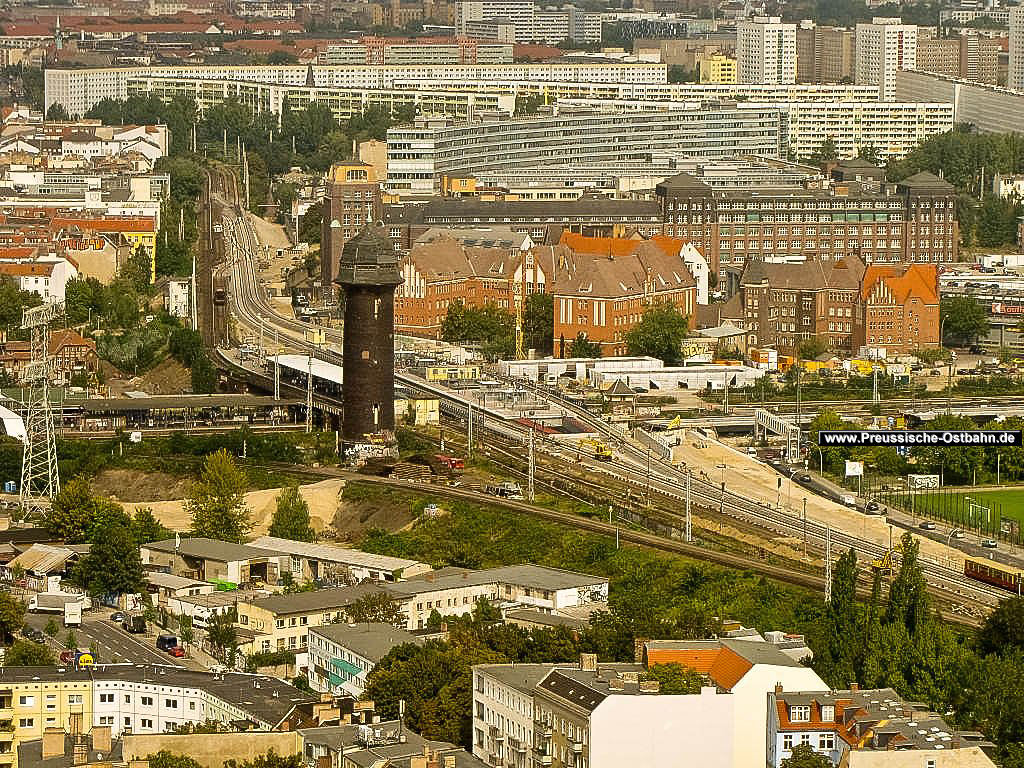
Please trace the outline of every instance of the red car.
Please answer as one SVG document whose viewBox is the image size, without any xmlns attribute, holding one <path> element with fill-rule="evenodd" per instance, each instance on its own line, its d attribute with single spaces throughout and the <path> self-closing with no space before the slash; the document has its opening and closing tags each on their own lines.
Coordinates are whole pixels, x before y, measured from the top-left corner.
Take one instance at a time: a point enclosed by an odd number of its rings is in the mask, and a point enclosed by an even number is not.
<svg viewBox="0 0 1024 768">
<path fill-rule="evenodd" d="M 168 650 L 169 655 L 174 656 L 172 657 L 180 658 L 185 656 L 185 650 L 180 646 L 174 646 Z"/>
</svg>

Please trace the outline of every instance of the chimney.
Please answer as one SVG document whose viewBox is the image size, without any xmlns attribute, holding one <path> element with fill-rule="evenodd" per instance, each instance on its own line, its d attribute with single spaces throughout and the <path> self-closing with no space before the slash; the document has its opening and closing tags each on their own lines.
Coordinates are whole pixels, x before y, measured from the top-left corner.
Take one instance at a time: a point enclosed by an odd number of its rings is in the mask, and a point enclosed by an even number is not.
<svg viewBox="0 0 1024 768">
<path fill-rule="evenodd" d="M 639 686 L 638 689 L 640 693 L 659 693 L 660 687 L 660 682 L 657 680 L 644 680 L 639 682 Z"/>
<path fill-rule="evenodd" d="M 72 765 L 77 766 L 82 766 L 88 764 L 88 756 L 89 754 L 88 745 L 84 742 L 77 742 L 73 745 L 72 760 Z"/>
<path fill-rule="evenodd" d="M 597 672 L 597 654 L 580 654 L 580 671 L 586 671 Z"/>
<path fill-rule="evenodd" d="M 777 682 L 774 687 L 774 691 L 776 696 L 782 695 L 783 691 L 783 685 L 779 682 Z"/>
<path fill-rule="evenodd" d="M 55 757 L 63 757 L 65 753 L 65 734 L 62 728 L 47 727 L 43 732 L 42 745 L 42 759 L 45 760 Z"/>
<path fill-rule="evenodd" d="M 634 639 L 634 661 L 639 664 L 643 661 L 645 646 L 647 639 L 638 637 Z"/>
<path fill-rule="evenodd" d="M 101 752 L 105 754 L 109 753 L 112 749 L 112 741 L 111 726 L 94 726 L 91 731 L 92 741 L 92 747 L 94 751 Z"/>
<path fill-rule="evenodd" d="M 849 690 L 854 693 L 859 691 L 859 684 L 856 682 L 851 682 L 849 685 Z"/>
</svg>

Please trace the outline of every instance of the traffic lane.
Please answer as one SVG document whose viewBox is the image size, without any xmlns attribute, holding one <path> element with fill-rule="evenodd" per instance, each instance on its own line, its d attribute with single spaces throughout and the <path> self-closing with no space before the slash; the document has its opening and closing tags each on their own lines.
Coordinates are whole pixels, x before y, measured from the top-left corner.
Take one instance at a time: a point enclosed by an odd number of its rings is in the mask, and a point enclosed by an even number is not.
<svg viewBox="0 0 1024 768">
<path fill-rule="evenodd" d="M 172 665 L 194 670 L 205 671 L 206 667 L 191 657 L 176 658 L 155 647 L 155 636 L 151 634 L 130 634 L 118 624 L 103 619 L 90 624 L 90 628 L 97 637 L 98 641 L 123 656 L 125 660 L 134 663 L 146 663 Z"/>
</svg>

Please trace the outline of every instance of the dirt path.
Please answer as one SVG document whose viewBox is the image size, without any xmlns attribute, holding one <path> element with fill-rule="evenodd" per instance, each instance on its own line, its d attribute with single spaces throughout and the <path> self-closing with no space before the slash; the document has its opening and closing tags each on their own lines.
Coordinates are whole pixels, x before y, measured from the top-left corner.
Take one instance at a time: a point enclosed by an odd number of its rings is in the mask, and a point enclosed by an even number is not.
<svg viewBox="0 0 1024 768">
<path fill-rule="evenodd" d="M 300 493 L 309 506 L 312 527 L 320 532 L 332 525 L 339 508 L 339 497 L 345 482 L 340 479 L 329 479 L 314 484 L 299 486 Z M 191 520 L 184 507 L 184 499 L 143 501 L 119 502 L 130 514 L 136 507 L 149 506 L 158 520 L 172 530 L 183 531 L 190 529 Z M 276 499 L 281 489 L 266 489 L 250 492 L 245 495 L 245 502 L 250 512 L 253 525 L 252 535 L 267 533 L 276 504 Z"/>
<path fill-rule="evenodd" d="M 723 474 L 727 489 L 756 501 L 774 505 L 777 499 L 777 486 L 779 475 L 769 466 L 727 446 L 713 441 L 703 441 L 705 448 L 696 448 L 692 436 L 688 435 L 679 454 L 688 467 L 706 473 L 713 483 L 722 482 Z M 784 510 L 790 505 L 795 518 L 802 513 L 803 498 L 807 498 L 807 519 L 841 529 L 849 534 L 885 547 L 889 544 L 890 531 L 884 517 L 863 514 L 810 492 L 793 482 L 790 494 L 790 479 L 782 478 L 781 501 Z M 938 542 L 918 536 L 922 556 L 933 562 L 959 569 L 963 567 L 963 553 Z M 902 532 L 896 528 L 893 533 L 894 539 Z M 719 468 L 718 464 L 726 464 L 725 470 Z"/>
</svg>

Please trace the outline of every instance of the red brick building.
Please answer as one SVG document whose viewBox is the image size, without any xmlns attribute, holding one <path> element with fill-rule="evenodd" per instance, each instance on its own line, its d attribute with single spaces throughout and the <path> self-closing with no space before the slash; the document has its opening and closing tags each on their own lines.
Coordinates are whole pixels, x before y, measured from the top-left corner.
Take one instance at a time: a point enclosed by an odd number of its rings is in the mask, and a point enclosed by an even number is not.
<svg viewBox="0 0 1024 768">
<path fill-rule="evenodd" d="M 920 348 L 937 347 L 939 343 L 939 292 L 937 267 L 931 264 L 913 264 L 908 266 L 869 266 L 864 275 L 854 313 L 855 318 L 853 338 L 854 349 L 861 347 L 884 349 L 888 355 L 909 353 Z"/>
<path fill-rule="evenodd" d="M 687 266 L 679 256 L 679 242 L 668 237 L 655 240 L 591 237 L 565 232 L 559 246 L 551 248 L 551 291 L 554 295 L 554 336 L 556 354 L 563 355 L 563 346 L 571 343 L 582 332 L 589 341 L 599 343 L 605 356 L 626 354 L 625 334 L 639 322 L 648 307 L 659 302 L 672 303 L 690 320 L 690 328 L 696 327 L 697 285 Z"/>
</svg>

